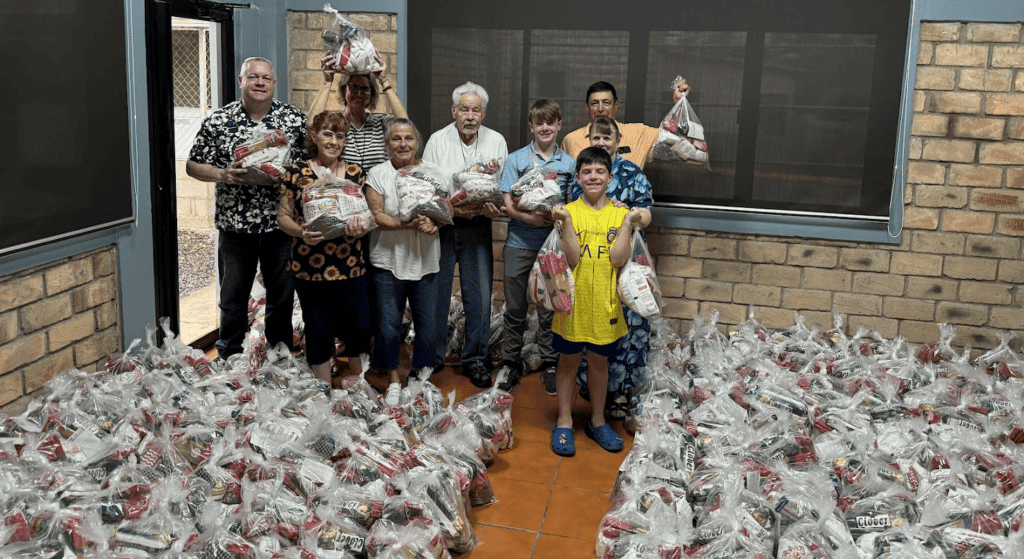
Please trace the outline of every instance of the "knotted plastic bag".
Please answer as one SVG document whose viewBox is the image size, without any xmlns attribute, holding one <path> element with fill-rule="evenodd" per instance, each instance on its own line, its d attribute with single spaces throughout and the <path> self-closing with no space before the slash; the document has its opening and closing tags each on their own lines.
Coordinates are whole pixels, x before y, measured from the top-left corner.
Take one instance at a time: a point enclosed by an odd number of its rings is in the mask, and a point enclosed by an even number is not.
<svg viewBox="0 0 1024 559">
<path fill-rule="evenodd" d="M 670 161 L 681 161 L 710 169 L 708 149 L 704 134 L 704 128 L 684 95 L 673 107 L 665 117 L 660 125 L 657 141 L 653 147 L 652 155 L 654 159 Z M 677 76 L 672 86 L 674 90 L 681 77 Z"/>
<path fill-rule="evenodd" d="M 334 16 L 330 26 L 321 33 L 324 42 L 334 56 L 335 65 L 338 69 L 351 73 L 366 73 L 379 69 L 382 64 L 375 58 L 376 50 L 363 28 L 353 22 L 327 4 L 323 8 L 326 13 Z"/>
</svg>

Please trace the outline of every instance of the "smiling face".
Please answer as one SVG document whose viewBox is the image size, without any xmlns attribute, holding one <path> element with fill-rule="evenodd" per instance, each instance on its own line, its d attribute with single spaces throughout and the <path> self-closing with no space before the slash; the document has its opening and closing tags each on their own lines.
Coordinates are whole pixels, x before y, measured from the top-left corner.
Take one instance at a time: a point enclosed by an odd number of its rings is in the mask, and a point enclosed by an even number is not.
<svg viewBox="0 0 1024 559">
<path fill-rule="evenodd" d="M 619 144 L 619 140 L 614 131 L 604 132 L 599 131 L 591 127 L 590 144 L 593 147 L 598 147 L 604 150 L 613 158 L 617 152 Z"/>
<path fill-rule="evenodd" d="M 238 76 L 238 80 L 244 104 L 260 104 L 272 101 L 276 81 L 272 67 L 264 61 L 255 60 L 250 62 L 242 69 L 242 73 Z"/>
<path fill-rule="evenodd" d="M 341 155 L 343 151 L 346 139 L 346 134 L 344 131 L 325 128 L 317 131 L 313 137 L 317 153 L 317 160 L 321 165 L 326 166 L 335 163 Z"/>
<path fill-rule="evenodd" d="M 397 168 L 413 164 L 417 152 L 419 147 L 415 131 L 410 125 L 401 124 L 392 127 L 390 135 L 386 139 L 388 149 L 391 154 L 393 162 Z"/>
<path fill-rule="evenodd" d="M 599 162 L 593 162 L 582 165 L 577 175 L 577 178 L 583 188 L 585 196 L 591 200 L 595 200 L 605 193 L 606 188 L 610 182 L 610 171 L 605 165 Z"/>
<path fill-rule="evenodd" d="M 478 95 L 472 93 L 468 93 L 461 96 L 458 104 L 452 107 L 452 115 L 455 120 L 458 131 L 462 135 L 464 139 L 475 137 L 484 120 L 486 114 L 486 110 L 481 99 Z"/>
<path fill-rule="evenodd" d="M 562 125 L 561 119 L 556 121 L 536 123 L 532 122 L 529 123 L 529 129 L 535 140 L 540 146 L 549 146 L 555 141 Z"/>
<path fill-rule="evenodd" d="M 345 103 L 350 107 L 365 107 L 371 98 L 371 85 L 368 76 L 359 74 L 350 76 L 345 86 Z"/>
<path fill-rule="evenodd" d="M 618 101 L 614 99 L 612 91 L 599 91 L 591 94 L 587 100 L 586 107 L 590 121 L 592 122 L 597 118 L 603 116 L 610 118 L 614 120 L 617 118 L 618 105 Z"/>
</svg>

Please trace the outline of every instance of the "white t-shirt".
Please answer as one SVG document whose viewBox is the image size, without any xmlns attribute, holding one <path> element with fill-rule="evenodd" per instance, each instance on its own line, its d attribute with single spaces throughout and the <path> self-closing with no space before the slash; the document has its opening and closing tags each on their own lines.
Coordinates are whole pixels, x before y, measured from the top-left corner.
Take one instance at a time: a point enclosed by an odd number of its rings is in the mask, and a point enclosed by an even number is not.
<svg viewBox="0 0 1024 559">
<path fill-rule="evenodd" d="M 431 135 L 424 149 L 423 160 L 437 165 L 450 182 L 452 176 L 474 162 L 485 159 L 497 158 L 502 165 L 509 154 L 505 139 L 500 133 L 483 126 L 479 128 L 476 141 L 467 147 L 461 140 L 455 122 L 452 123 Z"/>
<path fill-rule="evenodd" d="M 416 281 L 439 270 L 440 243 L 437 235 L 429 235 L 413 229 L 405 229 L 385 231 L 378 228 L 371 231 L 370 244 L 370 261 L 374 266 L 390 271 L 399 280 Z M 398 203 L 399 198 L 396 184 L 398 171 L 389 160 L 372 168 L 368 174 L 367 183 L 369 187 L 384 196 L 384 212 L 392 216 L 399 216 Z M 434 166 L 429 163 L 423 162 L 427 166 Z M 446 180 L 450 184 L 450 175 Z"/>
</svg>

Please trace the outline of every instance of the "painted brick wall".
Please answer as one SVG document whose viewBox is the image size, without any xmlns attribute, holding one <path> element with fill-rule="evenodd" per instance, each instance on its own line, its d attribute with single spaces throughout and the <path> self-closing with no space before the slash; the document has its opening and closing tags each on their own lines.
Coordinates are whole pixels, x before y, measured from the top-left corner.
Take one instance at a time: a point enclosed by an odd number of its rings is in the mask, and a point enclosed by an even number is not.
<svg viewBox="0 0 1024 559">
<path fill-rule="evenodd" d="M 684 334 L 696 314 L 706 318 L 712 309 L 719 309 L 724 326 L 744 321 L 749 304 L 755 308 L 755 317 L 770 328 L 793 325 L 795 310 L 806 316 L 808 324 L 831 327 L 833 313 L 844 313 L 849 334 L 863 325 L 889 338 L 900 336 L 915 344 L 938 340 L 937 322 L 957 325 L 956 345 L 982 350 L 996 346 L 1003 331 L 1018 331 L 1012 346 L 1019 349 L 1024 325 L 1024 268 L 1021 239 L 1024 234 L 1024 48 L 1022 24 L 922 23 L 905 210 L 903 241 L 899 246 L 709 233 L 675 229 L 652 229 L 649 239 L 667 301 L 665 313 Z"/>
<path fill-rule="evenodd" d="M 114 245 L 106 247 L 0 279 L 0 411 L 13 415 L 21 413 L 30 400 L 43 394 L 44 386 L 56 373 L 75 368 L 91 372 L 103 365 L 107 356 L 121 350 L 120 293 L 117 272 L 117 254 Z"/>
<path fill-rule="evenodd" d="M 307 110 L 323 82 L 323 75 L 320 69 L 320 60 L 326 50 L 320 33 L 330 24 L 332 16 L 322 12 L 288 11 L 288 27 L 289 55 L 288 66 L 291 104 Z M 384 60 L 387 67 L 385 74 L 394 86 L 397 82 L 398 59 L 397 52 L 397 15 L 388 13 L 346 13 L 345 16 L 364 28 L 373 44 Z M 337 84 L 340 77 L 336 76 L 332 94 L 327 105 L 328 110 L 337 110 L 341 108 L 337 98 Z M 389 112 L 386 96 L 381 96 L 377 106 L 376 112 Z"/>
</svg>

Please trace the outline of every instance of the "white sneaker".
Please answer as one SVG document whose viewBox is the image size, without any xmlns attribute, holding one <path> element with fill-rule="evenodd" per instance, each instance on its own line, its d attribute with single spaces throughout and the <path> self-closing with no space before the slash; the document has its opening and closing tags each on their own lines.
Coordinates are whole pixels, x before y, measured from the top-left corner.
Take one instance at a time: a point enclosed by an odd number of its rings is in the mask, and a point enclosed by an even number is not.
<svg viewBox="0 0 1024 559">
<path fill-rule="evenodd" d="M 389 385 L 385 393 L 385 404 L 390 408 L 398 406 L 401 394 L 401 383 L 394 382 Z"/>
</svg>

